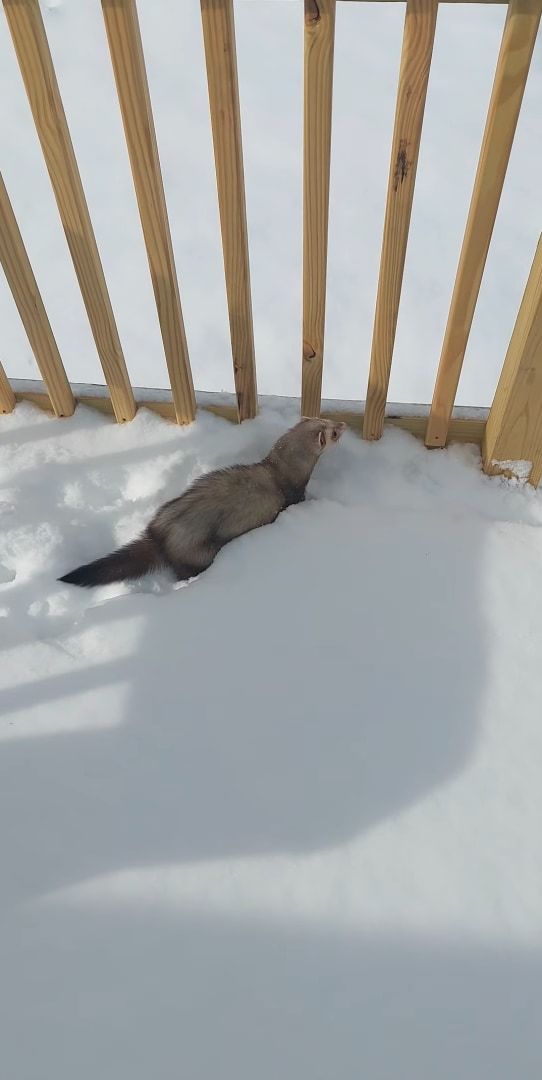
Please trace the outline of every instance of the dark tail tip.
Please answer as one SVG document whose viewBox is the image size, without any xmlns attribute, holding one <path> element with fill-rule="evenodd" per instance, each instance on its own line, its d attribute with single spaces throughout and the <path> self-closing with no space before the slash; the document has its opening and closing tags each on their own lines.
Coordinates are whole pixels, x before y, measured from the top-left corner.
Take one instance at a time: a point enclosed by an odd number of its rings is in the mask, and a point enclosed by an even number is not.
<svg viewBox="0 0 542 1080">
<path fill-rule="evenodd" d="M 60 582 L 83 587 L 90 587 L 95 584 L 95 582 L 87 572 L 86 566 L 82 566 L 57 579 Z"/>
<path fill-rule="evenodd" d="M 159 554 L 154 543 L 150 537 L 144 536 L 105 557 L 79 567 L 58 579 L 62 582 L 82 587 L 90 587 L 115 583 L 120 581 L 137 579 L 158 566 L 160 562 Z"/>
</svg>

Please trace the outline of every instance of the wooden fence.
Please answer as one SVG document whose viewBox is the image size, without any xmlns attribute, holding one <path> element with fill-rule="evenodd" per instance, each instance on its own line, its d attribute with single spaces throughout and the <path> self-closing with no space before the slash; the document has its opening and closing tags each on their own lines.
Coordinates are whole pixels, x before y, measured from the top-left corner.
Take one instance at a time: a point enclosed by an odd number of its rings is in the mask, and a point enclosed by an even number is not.
<svg viewBox="0 0 542 1080">
<path fill-rule="evenodd" d="M 480 443 L 487 472 L 508 472 L 518 460 L 530 462 L 530 481 L 537 485 L 542 475 L 542 241 L 537 251 L 487 422 L 451 416 L 542 11 L 542 0 L 509 0 L 479 160 L 429 416 L 385 416 L 424 112 L 438 10 L 437 0 L 407 0 L 367 393 L 364 410 L 326 411 L 359 427 L 366 439 L 379 439 L 386 419 L 423 436 L 428 447 L 443 447 L 451 437 Z M 109 396 L 73 395 L 5 187 L 0 176 L 0 258 L 45 387 L 13 390 L 0 364 L 0 411 L 9 412 L 23 397 L 52 409 L 58 417 L 72 414 L 78 399 L 112 412 L 118 421 L 130 420 L 141 403 L 185 424 L 195 419 L 196 403 L 135 0 L 101 0 L 105 24 L 171 387 L 170 402 L 151 396 L 142 401 L 131 386 L 39 6 L 39 0 L 2 0 L 13 43 L 106 383 Z M 216 413 L 241 421 L 255 416 L 258 408 L 233 0 L 200 0 L 202 17 L 236 398 L 234 405 L 210 404 Z M 303 296 L 301 378 L 301 411 L 304 416 L 320 414 L 324 347 L 335 12 L 337 0 L 304 0 Z"/>
</svg>

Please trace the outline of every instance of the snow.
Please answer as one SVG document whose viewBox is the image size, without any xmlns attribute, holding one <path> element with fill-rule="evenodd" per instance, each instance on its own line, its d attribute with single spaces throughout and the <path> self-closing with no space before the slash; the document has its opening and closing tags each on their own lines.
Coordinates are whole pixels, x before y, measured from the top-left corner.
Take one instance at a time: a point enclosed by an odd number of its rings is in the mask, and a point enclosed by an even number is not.
<svg viewBox="0 0 542 1080">
<path fill-rule="evenodd" d="M 389 397 L 400 402 L 430 402 L 455 276 L 505 16 L 505 5 L 443 4 L 439 10 Z M 404 4 L 339 3 L 337 9 L 324 396 L 360 400 L 366 391 L 404 13 Z M 261 393 L 299 395 L 300 373 L 303 10 L 301 1 L 235 0 L 258 382 Z M 232 391 L 233 382 L 199 3 L 194 0 L 140 0 L 138 7 L 195 386 L 202 391 Z M 95 0 L 55 0 L 41 8 L 132 384 L 167 387 L 167 374 L 101 11 Z M 542 214 L 540 163 L 542 100 L 542 37 L 538 36 L 458 395 L 458 405 L 490 406 L 538 239 Z M 95 383 L 103 380 L 5 20 L 0 18 L 0 102 L 10 102 L 0 113 L 3 174 L 70 380 Z M 0 275 L 1 358 L 10 377 L 36 378 L 36 365 L 5 282 Z"/>
<path fill-rule="evenodd" d="M 0 422 L 0 970 L 0 1047 L 5 1080 L 217 1080 L 354 1080 L 538 1080 L 541 1074 L 542 917 L 541 788 L 542 496 L 525 483 L 525 463 L 513 463 L 517 478 L 484 477 L 473 446 L 434 452 L 392 427 L 376 445 L 348 433 L 316 468 L 308 501 L 225 549 L 202 578 L 178 588 L 164 576 L 86 593 L 57 583 L 57 576 L 135 536 L 157 506 L 209 468 L 259 458 L 298 415 L 298 402 L 269 397 L 260 418 L 237 429 L 205 411 L 185 430 L 143 410 L 125 427 L 81 406 L 70 420 L 56 421 L 25 403 Z M 423 415 L 432 391 L 505 15 L 504 5 L 441 5 L 426 112 L 387 413 Z M 344 3 L 337 10 L 324 396 L 361 402 L 367 381 L 404 5 Z M 264 394 L 299 394 L 301 284 L 302 4 L 235 0 L 259 389 Z M 139 0 L 138 7 L 193 372 L 201 405 L 233 385 L 199 4 Z M 131 379 L 135 385 L 167 388 L 167 375 L 101 12 L 94 0 L 44 0 L 42 11 Z M 0 23 L 0 130 L 3 174 L 70 379 L 99 395 L 102 376 L 5 21 Z M 538 37 L 457 401 L 487 415 L 536 246 L 541 216 L 542 39 Z M 12 379 L 34 379 L 37 369 L 4 278 L 0 279 L 1 359 Z"/>
<path fill-rule="evenodd" d="M 87 592 L 58 584 L 57 576 L 136 534 L 156 507 L 203 471 L 235 460 L 255 460 L 296 418 L 296 402 L 272 406 L 240 429 L 201 411 L 195 424 L 183 430 L 144 410 L 125 427 L 81 406 L 72 419 L 58 421 L 24 403 L 0 425 L 0 641 L 0 812 L 2 879 L 0 1040 L 4 1074 L 12 1080 L 194 1078 L 348 1080 L 355 1076 L 452 1080 L 536 1080 L 542 1064 L 539 1004 L 542 990 L 541 691 L 542 496 L 520 481 L 484 477 L 473 446 L 430 452 L 405 432 L 388 428 L 381 443 L 368 445 L 350 433 L 316 466 L 308 501 L 227 547 L 204 576 L 178 589 L 164 577 Z"/>
<path fill-rule="evenodd" d="M 502 461 L 494 460 L 491 463 L 492 467 L 504 472 L 508 472 L 518 479 L 528 480 L 532 470 L 533 461 L 527 460 L 515 460 L 507 459 Z"/>
</svg>

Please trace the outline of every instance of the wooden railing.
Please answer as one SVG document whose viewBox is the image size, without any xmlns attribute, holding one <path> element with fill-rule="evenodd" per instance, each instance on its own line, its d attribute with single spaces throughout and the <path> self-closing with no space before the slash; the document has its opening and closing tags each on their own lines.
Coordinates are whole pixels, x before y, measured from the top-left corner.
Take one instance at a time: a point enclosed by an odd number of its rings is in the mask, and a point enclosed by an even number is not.
<svg viewBox="0 0 542 1080">
<path fill-rule="evenodd" d="M 542 12 L 542 0 L 509 0 L 504 30 L 431 407 L 426 415 L 385 416 L 438 6 L 437 0 L 407 0 L 367 393 L 364 408 L 327 409 L 326 415 L 342 415 L 368 439 L 378 439 L 388 419 L 425 438 L 427 447 L 444 446 L 450 437 L 473 440 L 483 445 L 484 466 L 488 472 L 509 471 L 517 461 L 529 462 L 530 482 L 537 484 L 542 476 L 542 243 L 538 248 L 488 421 L 452 417 L 457 389 Z M 11 412 L 18 397 L 49 405 L 58 416 L 69 416 L 80 399 L 112 411 L 118 421 L 130 420 L 141 403 L 185 424 L 194 419 L 196 403 L 135 0 L 101 0 L 110 52 L 171 387 L 170 402 L 157 395 L 142 399 L 131 386 L 49 48 L 38 0 L 2 0 L 10 32 L 101 364 L 109 396 L 78 395 L 69 384 L 7 193 L 0 176 L 0 259 L 43 380 L 44 389 L 12 387 L 0 364 L 0 411 Z M 200 0 L 212 129 L 236 398 L 234 404 L 203 405 L 238 421 L 254 417 L 258 408 L 233 0 Z M 334 43 L 336 0 L 304 0 L 303 308 L 302 317 L 301 414 L 318 415 L 322 408 Z"/>
</svg>

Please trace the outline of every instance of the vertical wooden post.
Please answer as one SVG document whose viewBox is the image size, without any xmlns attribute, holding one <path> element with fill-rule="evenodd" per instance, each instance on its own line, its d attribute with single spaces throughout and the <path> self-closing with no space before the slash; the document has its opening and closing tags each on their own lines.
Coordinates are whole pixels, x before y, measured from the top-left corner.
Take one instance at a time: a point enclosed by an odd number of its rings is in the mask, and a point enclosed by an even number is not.
<svg viewBox="0 0 542 1080">
<path fill-rule="evenodd" d="M 0 173 L 0 260 L 41 374 L 48 392 L 53 410 L 57 416 L 68 416 L 74 413 L 75 402 L 32 269 L 3 180 Z"/>
<path fill-rule="evenodd" d="M 301 413 L 305 416 L 318 416 L 320 412 L 324 346 L 331 144 L 334 41 L 336 0 L 304 0 L 304 145 L 303 168 L 303 293 Z"/>
<path fill-rule="evenodd" d="M 257 392 L 245 194 L 233 0 L 201 0 L 201 10 L 220 218 L 235 386 L 240 421 L 254 417 L 257 412 Z"/>
<path fill-rule="evenodd" d="M 542 236 L 537 249 L 486 426 L 483 447 L 484 470 L 490 473 L 514 472 L 514 462 L 530 463 L 530 482 L 537 487 L 542 476 Z"/>
<path fill-rule="evenodd" d="M 137 11 L 135 0 L 102 0 L 102 7 L 144 237 L 177 420 L 180 424 L 192 421 L 195 416 L 196 406 L 165 198 Z"/>
<path fill-rule="evenodd" d="M 0 413 L 8 413 L 12 412 L 15 406 L 15 396 L 6 375 L 1 362 L 0 365 Z"/>
<path fill-rule="evenodd" d="M 38 0 L 3 0 L 4 8 L 36 127 L 97 349 L 111 397 L 116 419 L 122 421 L 133 418 L 136 408 L 104 275 L 51 57 Z"/>
<path fill-rule="evenodd" d="M 379 439 L 382 434 L 402 285 L 424 112 L 436 25 L 438 6 L 437 0 L 408 0 L 406 11 L 387 196 L 379 278 L 363 429 L 364 439 Z"/>
<path fill-rule="evenodd" d="M 502 190 L 542 10 L 542 0 L 510 0 L 496 70 L 479 160 L 444 339 L 426 434 L 426 445 L 431 448 L 445 445 L 464 358 Z"/>
</svg>

